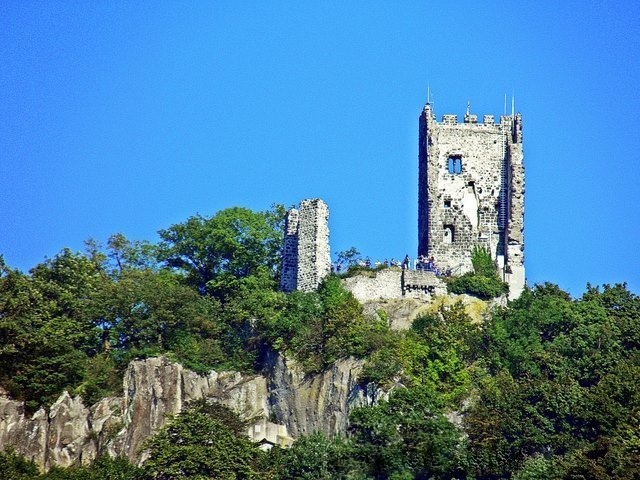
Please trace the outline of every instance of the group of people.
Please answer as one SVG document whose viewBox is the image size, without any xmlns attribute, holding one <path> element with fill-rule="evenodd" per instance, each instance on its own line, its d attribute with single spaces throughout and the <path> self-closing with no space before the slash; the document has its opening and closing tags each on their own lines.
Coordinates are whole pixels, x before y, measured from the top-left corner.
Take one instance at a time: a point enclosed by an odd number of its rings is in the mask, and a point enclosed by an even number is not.
<svg viewBox="0 0 640 480">
<path fill-rule="evenodd" d="M 375 269 L 381 266 L 386 267 L 400 266 L 400 262 L 392 258 L 391 260 L 385 259 L 381 262 L 382 261 L 376 260 L 373 265 Z M 367 258 L 359 260 L 357 263 L 358 266 L 365 268 L 372 268 L 372 264 L 371 260 L 367 256 Z M 333 271 L 337 273 L 341 272 L 343 267 L 341 262 L 336 262 L 332 267 Z"/>
<path fill-rule="evenodd" d="M 443 270 L 437 267 L 433 256 L 429 257 L 425 255 L 420 255 L 416 262 L 416 269 L 421 270 L 434 272 L 438 276 L 451 276 L 451 269 Z"/>
<path fill-rule="evenodd" d="M 438 276 L 444 275 L 448 276 L 452 273 L 450 270 L 444 271 L 440 269 L 436 266 L 434 256 L 428 257 L 424 255 L 420 255 L 415 262 L 415 269 L 421 271 L 429 271 L 433 272 Z M 386 259 L 381 262 L 377 260 L 374 262 L 373 267 L 377 268 L 381 266 L 386 267 L 401 267 L 408 270 L 411 269 L 411 259 L 408 254 L 407 254 L 402 262 L 398 261 L 393 258 L 390 261 Z M 372 261 L 367 257 L 358 261 L 357 265 L 364 268 L 372 268 Z M 343 270 L 343 266 L 341 262 L 332 263 L 332 271 L 339 274 Z"/>
</svg>

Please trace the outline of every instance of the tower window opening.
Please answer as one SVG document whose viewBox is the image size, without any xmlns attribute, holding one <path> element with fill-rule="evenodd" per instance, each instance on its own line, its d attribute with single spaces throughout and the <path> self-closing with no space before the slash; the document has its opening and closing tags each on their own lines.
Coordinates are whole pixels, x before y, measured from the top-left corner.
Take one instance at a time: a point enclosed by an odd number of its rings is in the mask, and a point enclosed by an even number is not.
<svg viewBox="0 0 640 480">
<path fill-rule="evenodd" d="M 444 201 L 444 208 L 451 208 L 451 200 L 449 199 L 445 200 Z"/>
<path fill-rule="evenodd" d="M 458 155 L 456 156 L 450 156 L 447 163 L 448 173 L 453 174 L 458 174 L 462 173 L 462 157 Z"/>
<path fill-rule="evenodd" d="M 443 232 L 443 241 L 445 244 L 449 244 L 454 243 L 455 239 L 455 229 L 453 225 L 444 225 Z"/>
</svg>

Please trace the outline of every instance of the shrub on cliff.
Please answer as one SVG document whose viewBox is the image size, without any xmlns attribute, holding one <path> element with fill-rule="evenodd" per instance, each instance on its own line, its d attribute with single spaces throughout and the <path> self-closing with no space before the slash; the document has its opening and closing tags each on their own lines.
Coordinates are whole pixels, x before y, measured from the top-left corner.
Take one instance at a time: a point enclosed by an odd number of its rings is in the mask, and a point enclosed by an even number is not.
<svg viewBox="0 0 640 480">
<path fill-rule="evenodd" d="M 500 280 L 495 274 L 493 277 L 488 277 L 469 272 L 455 278 L 447 283 L 449 292 L 459 294 L 468 294 L 486 300 L 500 296 L 508 292 L 508 285 Z"/>
<path fill-rule="evenodd" d="M 447 281 L 448 292 L 460 294 L 469 294 L 487 300 L 508 293 L 508 284 L 500 280 L 490 253 L 486 248 L 473 247 L 472 256 L 473 272 L 468 272 L 459 277 L 453 277 Z"/>
<path fill-rule="evenodd" d="M 34 462 L 29 460 L 18 454 L 17 454 L 11 447 L 4 451 L 0 451 L 0 478 L 4 479 L 21 480 L 30 480 L 35 479 L 38 473 L 38 469 Z"/>
</svg>

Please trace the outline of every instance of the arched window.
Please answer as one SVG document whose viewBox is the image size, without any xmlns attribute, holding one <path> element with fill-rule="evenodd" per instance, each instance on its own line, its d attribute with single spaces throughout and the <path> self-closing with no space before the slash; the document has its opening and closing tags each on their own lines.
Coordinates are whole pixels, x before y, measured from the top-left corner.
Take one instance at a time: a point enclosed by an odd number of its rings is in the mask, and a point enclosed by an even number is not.
<svg viewBox="0 0 640 480">
<path fill-rule="evenodd" d="M 453 225 L 451 225 L 445 224 L 443 228 L 443 243 L 448 244 L 454 243 L 455 239 L 455 229 Z"/>
</svg>

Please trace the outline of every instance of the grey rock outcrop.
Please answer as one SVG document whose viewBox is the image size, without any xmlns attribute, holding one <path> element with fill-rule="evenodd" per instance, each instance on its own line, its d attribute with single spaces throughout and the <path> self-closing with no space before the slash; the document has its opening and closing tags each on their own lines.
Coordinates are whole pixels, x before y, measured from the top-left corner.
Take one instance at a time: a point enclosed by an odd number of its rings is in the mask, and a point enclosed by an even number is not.
<svg viewBox="0 0 640 480">
<path fill-rule="evenodd" d="M 18 452 L 30 459 L 34 459 L 40 466 L 44 467 L 44 457 L 46 452 L 48 429 L 48 416 L 43 408 L 40 409 L 31 416 L 25 415 L 23 403 L 10 400 L 5 395 L 0 398 L 0 448 L 4 449 L 8 446 L 14 446 Z"/>
<path fill-rule="evenodd" d="M 96 444 L 92 441 L 90 421 L 90 410 L 84 406 L 80 397 L 73 398 L 65 391 L 51 407 L 49 411 L 46 437 L 47 441 L 46 447 L 47 457 L 44 462 L 46 466 L 58 465 L 67 466 L 72 464 L 77 460 L 82 461 L 84 457 L 95 458 L 96 454 Z"/>
<path fill-rule="evenodd" d="M 170 416 L 180 412 L 188 402 L 203 398 L 217 401 L 231 408 L 244 418 L 259 423 L 268 419 L 280 426 L 278 432 L 284 439 L 287 431 L 294 437 L 318 431 L 331 434 L 345 430 L 349 413 L 353 407 L 375 402 L 377 391 L 370 392 L 358 385 L 357 378 L 362 368 L 362 362 L 352 359 L 340 360 L 329 370 L 321 374 L 306 376 L 296 364 L 277 354 L 271 354 L 264 375 L 244 375 L 237 372 L 211 372 L 206 375 L 199 375 L 163 357 L 134 361 L 128 366 L 123 383 L 123 396 L 106 398 L 90 407 L 85 406 L 80 397 L 73 397 L 65 391 L 48 411 L 41 408 L 31 416 L 25 413 L 23 403 L 11 399 L 0 391 L 0 450 L 12 446 L 21 454 L 35 462 L 41 469 L 48 469 L 55 465 L 66 466 L 89 463 L 99 455 L 123 456 L 138 464 L 146 459 L 143 449 L 145 440 L 166 422 Z"/>
<path fill-rule="evenodd" d="M 337 362 L 328 370 L 320 374 L 305 376 L 302 370 L 293 360 L 289 360 L 279 355 L 274 355 L 270 362 L 269 388 L 271 411 L 277 422 L 286 425 L 289 431 L 294 437 L 322 431 L 329 435 L 346 431 L 348 416 L 352 408 L 365 405 L 374 401 L 374 397 L 358 384 L 357 380 L 364 362 L 350 358 Z"/>
</svg>

